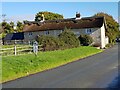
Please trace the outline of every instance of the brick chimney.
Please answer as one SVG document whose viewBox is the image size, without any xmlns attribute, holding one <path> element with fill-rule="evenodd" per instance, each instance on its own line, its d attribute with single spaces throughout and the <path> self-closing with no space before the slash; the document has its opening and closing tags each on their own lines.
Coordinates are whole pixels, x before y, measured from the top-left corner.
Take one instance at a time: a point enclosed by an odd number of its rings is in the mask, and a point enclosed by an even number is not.
<svg viewBox="0 0 120 90">
<path fill-rule="evenodd" d="M 76 19 L 81 19 L 81 16 L 79 12 L 76 12 Z"/>
<path fill-rule="evenodd" d="M 44 14 L 42 14 L 42 17 L 40 22 L 44 22 L 45 20 Z"/>
</svg>

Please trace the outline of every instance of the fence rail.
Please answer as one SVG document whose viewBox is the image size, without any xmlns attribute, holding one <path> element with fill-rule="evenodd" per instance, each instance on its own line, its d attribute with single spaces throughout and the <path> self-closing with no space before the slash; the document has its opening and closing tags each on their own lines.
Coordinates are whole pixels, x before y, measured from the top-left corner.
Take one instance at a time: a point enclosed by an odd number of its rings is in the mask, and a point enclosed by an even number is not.
<svg viewBox="0 0 120 90">
<path fill-rule="evenodd" d="M 21 45 L 23 46 L 19 46 L 15 45 L 15 46 L 10 47 L 12 48 L 2 48 L 0 51 L 0 55 L 5 56 L 18 55 L 32 53 L 33 51 L 33 46 L 29 45 L 25 46 Z M 43 45 L 38 45 L 38 51 L 41 51 L 42 50 L 41 46 Z"/>
</svg>

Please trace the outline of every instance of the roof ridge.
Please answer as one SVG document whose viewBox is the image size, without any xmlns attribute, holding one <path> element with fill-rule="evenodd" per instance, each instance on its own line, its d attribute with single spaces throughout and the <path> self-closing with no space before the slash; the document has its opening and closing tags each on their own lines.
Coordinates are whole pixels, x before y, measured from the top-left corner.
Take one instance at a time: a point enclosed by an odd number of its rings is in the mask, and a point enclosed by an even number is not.
<svg viewBox="0 0 120 90">
<path fill-rule="evenodd" d="M 62 21 L 60 22 L 65 21 L 72 21 L 77 19 L 74 18 L 67 18 L 65 19 L 52 20 L 46 20 L 42 22 L 38 21 L 24 21 L 25 24 L 33 24 L 31 23 L 36 24 L 41 24 L 51 22 L 58 22 Z M 101 18 L 104 18 L 104 16 L 93 16 L 91 17 L 84 17 L 80 19 L 77 20 L 88 19 Z"/>
</svg>

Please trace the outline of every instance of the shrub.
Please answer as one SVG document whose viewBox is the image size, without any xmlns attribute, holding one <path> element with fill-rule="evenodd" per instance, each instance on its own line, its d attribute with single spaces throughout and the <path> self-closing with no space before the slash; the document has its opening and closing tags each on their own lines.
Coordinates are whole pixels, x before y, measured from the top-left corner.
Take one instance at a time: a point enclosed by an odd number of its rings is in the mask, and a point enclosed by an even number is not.
<svg viewBox="0 0 120 90">
<path fill-rule="evenodd" d="M 78 43 L 80 43 L 78 38 L 77 38 L 73 32 L 67 29 L 65 29 L 62 33 L 58 35 L 58 38 L 61 39 L 59 40 L 63 42 L 65 47 L 68 48 L 77 47 L 81 44 Z"/>
<path fill-rule="evenodd" d="M 113 46 L 115 44 L 110 43 L 108 44 L 104 47 L 108 48 Z"/>
<path fill-rule="evenodd" d="M 96 47 L 100 47 L 101 46 L 100 43 L 95 43 L 91 46 Z"/>
<path fill-rule="evenodd" d="M 93 40 L 91 36 L 87 35 L 80 35 L 78 38 L 81 44 L 81 45 L 86 46 L 90 45 L 91 43 L 92 45 Z"/>
<path fill-rule="evenodd" d="M 58 37 L 48 36 L 46 36 L 42 35 L 37 37 L 36 39 L 41 46 L 42 44 L 43 51 L 48 51 L 62 49 L 71 48 L 78 47 L 80 44 L 78 37 L 77 39 L 74 33 L 68 30 L 63 31 L 60 35 L 59 33 Z"/>
<path fill-rule="evenodd" d="M 41 45 L 42 45 L 43 50 L 46 51 L 56 50 L 60 48 L 60 46 L 62 46 L 58 38 L 57 38 L 50 36 L 46 36 L 40 35 L 42 36 L 38 36 L 37 39 L 38 43 Z"/>
</svg>

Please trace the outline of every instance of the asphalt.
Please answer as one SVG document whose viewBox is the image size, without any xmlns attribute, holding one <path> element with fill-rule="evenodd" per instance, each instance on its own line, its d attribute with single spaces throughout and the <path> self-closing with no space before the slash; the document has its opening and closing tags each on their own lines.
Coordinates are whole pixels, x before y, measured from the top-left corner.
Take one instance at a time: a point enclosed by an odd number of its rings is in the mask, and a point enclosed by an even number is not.
<svg viewBox="0 0 120 90">
<path fill-rule="evenodd" d="M 43 72 L 32 75 L 12 81 L 2 84 L 2 87 L 5 88 L 104 88 L 108 87 L 111 83 L 118 75 L 118 45 L 116 45 L 113 47 L 108 49 L 103 52 L 86 58 L 70 63 L 57 68 L 53 69 Z"/>
</svg>

